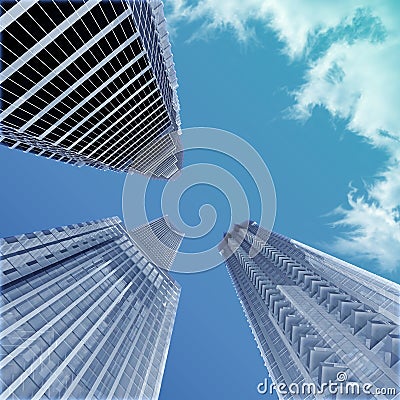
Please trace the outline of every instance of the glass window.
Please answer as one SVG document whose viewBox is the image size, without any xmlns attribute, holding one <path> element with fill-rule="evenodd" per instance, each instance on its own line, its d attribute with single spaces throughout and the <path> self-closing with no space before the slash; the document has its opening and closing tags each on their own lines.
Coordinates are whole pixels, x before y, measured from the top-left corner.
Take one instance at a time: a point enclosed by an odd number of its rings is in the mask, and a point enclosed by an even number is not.
<svg viewBox="0 0 400 400">
<path fill-rule="evenodd" d="M 14 393 L 17 397 L 21 399 L 25 399 L 32 398 L 37 391 L 38 391 L 38 387 L 29 376 L 24 380 L 23 384 L 18 387 L 14 392 Z"/>
<path fill-rule="evenodd" d="M 72 350 L 70 346 L 64 341 L 63 340 L 55 350 L 55 352 L 60 359 L 63 360 L 70 354 Z"/>
<path fill-rule="evenodd" d="M 92 386 L 87 385 L 89 386 L 87 387 L 84 383 L 86 383 L 87 382 L 82 378 L 81 382 L 78 384 L 72 393 L 72 394 L 71 398 L 76 399 L 82 399 L 86 398 L 86 397 L 89 392 L 89 388 L 87 388 Z"/>
<path fill-rule="evenodd" d="M 29 324 L 32 326 L 33 330 L 37 331 L 45 325 L 47 321 L 46 320 L 39 312 L 38 314 L 37 314 L 29 320 Z"/>
</svg>

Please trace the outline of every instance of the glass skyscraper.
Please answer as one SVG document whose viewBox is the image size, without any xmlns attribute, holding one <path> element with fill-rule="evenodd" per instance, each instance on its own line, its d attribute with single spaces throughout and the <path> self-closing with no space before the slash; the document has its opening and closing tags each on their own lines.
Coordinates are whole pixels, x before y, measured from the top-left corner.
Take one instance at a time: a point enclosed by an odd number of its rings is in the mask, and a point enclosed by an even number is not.
<svg viewBox="0 0 400 400">
<path fill-rule="evenodd" d="M 0 339 L 1 359 L 0 363 L 1 399 L 83 399 L 127 398 L 152 400 L 158 398 L 180 293 L 180 287 L 164 270 L 149 262 L 128 235 L 118 217 L 82 223 L 0 239 L 1 259 L 1 326 Z"/>
<path fill-rule="evenodd" d="M 179 151 L 180 118 L 176 75 L 161 0 L 79 0 L 75 1 L 53 0 L 44 1 L 30 0 L 8 0 L 1 2 L 0 30 L 1 48 L 0 143 L 9 147 L 77 165 L 90 165 L 98 168 L 129 172 L 134 171 L 168 179 L 182 167 L 182 160 Z"/>
<path fill-rule="evenodd" d="M 161 268 L 168 270 L 170 270 L 184 236 L 184 234 L 178 231 L 172 224 L 168 216 L 164 216 L 129 231 L 129 234 L 137 246 L 142 250 L 146 257 Z"/>
<path fill-rule="evenodd" d="M 388 388 L 395 389 L 397 394 L 390 393 L 385 396 L 368 395 L 368 398 L 395 398 L 399 392 L 399 317 L 400 306 L 399 299 L 400 289 L 399 285 L 279 234 L 265 230 L 253 222 L 236 225 L 231 232 L 226 234 L 219 247 L 258 346 L 273 383 L 288 388 L 290 384 L 314 384 L 318 390 L 330 382 L 357 382 L 361 384 L 371 384 L 371 391 Z M 289 392 L 278 394 L 281 399 L 306 398 Z M 330 398 L 345 398 L 330 394 Z M 307 398 L 315 398 L 311 392 Z"/>
</svg>

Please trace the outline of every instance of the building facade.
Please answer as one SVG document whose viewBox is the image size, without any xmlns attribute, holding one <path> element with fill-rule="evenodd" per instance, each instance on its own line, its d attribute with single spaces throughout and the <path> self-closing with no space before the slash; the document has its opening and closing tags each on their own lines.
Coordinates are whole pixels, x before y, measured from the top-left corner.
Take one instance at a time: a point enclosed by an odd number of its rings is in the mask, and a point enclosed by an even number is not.
<svg viewBox="0 0 400 400">
<path fill-rule="evenodd" d="M 166 179 L 176 179 L 180 174 L 183 163 L 183 148 L 180 141 L 179 136 L 175 131 L 170 133 L 162 136 L 142 149 L 140 156 L 136 158 L 130 168 L 134 171 L 140 172 L 142 174 L 153 178 Z"/>
<path fill-rule="evenodd" d="M 134 229 L 129 231 L 129 234 L 136 245 L 140 248 L 147 258 L 160 267 L 166 270 L 170 270 L 184 236 L 184 234 L 178 231 L 172 224 L 167 215 L 146 224 L 144 224 Z"/>
<path fill-rule="evenodd" d="M 127 398 L 152 400 L 158 398 L 180 293 L 179 285 L 162 269 L 149 262 L 127 234 L 118 218 L 99 220 L 1 239 L 1 328 L 0 337 L 1 359 L 0 363 L 1 399 L 66 399 L 70 398 L 81 399 Z"/>
<path fill-rule="evenodd" d="M 278 234 L 264 230 L 254 222 L 236 225 L 231 232 L 226 234 L 219 247 L 266 366 L 280 398 L 284 399 L 299 398 L 382 398 L 393 399 L 399 395 L 399 341 L 400 289 L 399 285 L 326 254 Z M 340 385 L 352 395 L 352 385 L 362 393 L 358 396 L 338 396 L 328 388 L 329 382 Z M 371 386 L 368 395 L 362 392 L 363 383 Z M 382 388 L 388 393 L 380 396 L 376 395 Z"/>
<path fill-rule="evenodd" d="M 0 143 L 9 147 L 77 165 L 88 165 L 103 169 L 150 174 L 163 164 L 175 164 L 155 176 L 164 178 L 182 166 L 181 155 L 170 157 L 181 150 L 179 143 L 180 123 L 176 75 L 161 0 L 88 0 L 68 1 L 8 0 L 1 3 L 0 29 L 1 47 Z"/>
</svg>

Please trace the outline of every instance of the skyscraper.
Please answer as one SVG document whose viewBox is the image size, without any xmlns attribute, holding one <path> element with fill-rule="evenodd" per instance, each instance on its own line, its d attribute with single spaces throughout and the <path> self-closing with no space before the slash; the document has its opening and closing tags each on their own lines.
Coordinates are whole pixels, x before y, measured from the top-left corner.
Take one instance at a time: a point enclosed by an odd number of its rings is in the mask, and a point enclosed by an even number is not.
<svg viewBox="0 0 400 400">
<path fill-rule="evenodd" d="M 106 398 L 157 399 L 159 392 L 174 322 L 180 291 L 178 284 L 162 269 L 149 262 L 129 237 L 118 218 L 112 218 L 77 224 L 1 239 L 1 326 L 0 339 L 2 355 L 0 363 L 1 399 L 76 398 L 102 399 Z"/>
<path fill-rule="evenodd" d="M 145 224 L 141 225 L 133 230 L 129 231 L 129 234 L 138 247 L 142 250 L 146 257 L 161 268 L 168 270 L 170 270 L 184 236 L 184 234 L 178 231 L 172 224 L 167 215 Z"/>
<path fill-rule="evenodd" d="M 107 0 L 69 1 L 57 0 L 41 1 L 33 0 L 25 1 L 10 0 L 1 2 L 0 30 L 1 44 L 1 74 L 0 143 L 13 148 L 78 165 L 89 165 L 103 169 L 150 174 L 161 166 L 156 176 L 166 178 L 181 168 L 181 156 L 170 157 L 180 149 L 179 138 L 180 128 L 179 103 L 176 90 L 177 82 L 161 0 Z"/>
<path fill-rule="evenodd" d="M 226 234 L 219 247 L 258 346 L 273 383 L 288 388 L 290 384 L 313 384 L 320 389 L 330 381 L 335 382 L 345 381 L 371 384 L 371 391 L 382 388 L 395 388 L 399 394 L 399 299 L 400 289 L 399 285 L 293 240 L 276 233 L 266 231 L 254 222 L 236 225 L 231 233 Z M 287 391 L 278 393 L 280 398 L 305 398 Z M 396 398 L 393 393 L 377 398 Z M 367 398 L 376 398 L 372 394 Z"/>
</svg>

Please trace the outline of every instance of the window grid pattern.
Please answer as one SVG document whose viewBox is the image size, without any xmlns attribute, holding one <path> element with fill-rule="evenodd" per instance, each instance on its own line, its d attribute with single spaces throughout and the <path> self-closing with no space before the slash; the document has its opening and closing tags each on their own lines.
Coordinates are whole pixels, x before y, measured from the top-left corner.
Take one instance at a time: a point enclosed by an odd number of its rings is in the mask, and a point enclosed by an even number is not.
<svg viewBox="0 0 400 400">
<path fill-rule="evenodd" d="M 90 398 L 101 399 L 106 397 L 156 399 L 159 392 L 180 291 L 179 286 L 165 272 L 148 261 L 128 236 L 117 217 L 103 220 L 88 222 L 1 239 L 2 291 L 0 347 L 1 353 L 0 368 L 1 398 Z"/>
<path fill-rule="evenodd" d="M 221 255 L 229 254 L 225 261 L 240 300 L 272 379 L 277 384 L 283 382 L 289 385 L 299 373 L 305 381 L 312 379 L 318 386 L 328 378 L 334 380 L 338 371 L 345 371 L 351 381 L 368 382 L 378 388 L 399 386 L 399 362 L 397 350 L 399 334 L 398 316 L 399 302 L 399 288 L 396 284 L 276 233 L 267 231 L 250 221 L 234 227 L 230 233 L 226 234 L 220 246 Z M 284 374 L 295 364 L 299 370 L 291 377 Z M 274 350 L 279 350 L 279 360 L 274 355 Z M 278 335 L 276 339 L 266 344 L 274 335 Z M 369 282 L 368 293 L 365 285 Z M 266 331 L 271 326 L 272 331 Z"/>
<path fill-rule="evenodd" d="M 0 110 L 0 123 L 2 128 L 0 143 L 10 147 L 77 165 L 89 165 L 99 168 L 130 172 L 134 170 L 131 165 L 145 147 L 157 146 L 159 136 L 180 130 L 179 105 L 176 93 L 177 83 L 161 2 L 150 2 L 146 0 L 111 0 L 67 1 L 53 0 L 46 2 L 37 2 L 23 9 L 16 0 L 1 3 L 5 28 L 1 33 L 1 72 L 0 79 L 2 86 Z M 147 162 L 153 162 L 158 152 L 147 155 Z M 165 157 L 155 161 L 159 164 L 164 161 Z"/>
<path fill-rule="evenodd" d="M 184 234 L 177 231 L 173 226 L 167 216 L 165 216 L 138 227 L 128 232 L 132 239 L 142 251 L 146 254 L 147 258 L 160 267 L 166 270 L 170 270 L 184 236 Z"/>
</svg>

